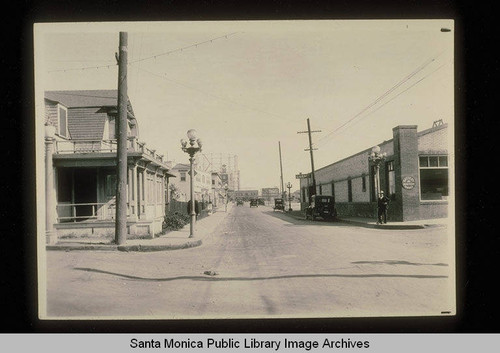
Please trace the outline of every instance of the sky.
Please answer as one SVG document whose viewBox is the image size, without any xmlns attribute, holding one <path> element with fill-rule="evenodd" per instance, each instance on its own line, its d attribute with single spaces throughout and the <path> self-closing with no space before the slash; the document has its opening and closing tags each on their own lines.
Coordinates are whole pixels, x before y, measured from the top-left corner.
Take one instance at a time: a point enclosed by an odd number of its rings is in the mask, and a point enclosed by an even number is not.
<svg viewBox="0 0 500 353">
<path fill-rule="evenodd" d="M 300 186 L 295 174 L 311 172 L 311 166 L 307 134 L 297 132 L 306 130 L 309 117 L 312 130 L 321 130 L 312 134 L 315 168 L 320 168 L 392 138 L 392 128 L 398 125 L 417 125 L 419 131 L 430 128 L 434 121 L 441 119 L 453 129 L 454 115 L 454 91 L 453 20 L 334 20 L 248 21 L 43 23 L 34 25 L 36 117 L 43 117 L 43 92 L 47 90 L 117 89 L 118 73 L 115 56 L 119 48 L 119 31 L 128 32 L 128 94 L 139 125 L 139 139 L 177 163 L 188 163 L 188 156 L 181 150 L 180 140 L 186 137 L 187 130 L 194 128 L 203 142 L 203 153 L 228 153 L 238 156 L 242 189 L 257 189 L 280 186 L 280 159 L 278 145 L 281 145 L 284 184 L 292 182 L 292 192 Z M 43 118 L 36 118 L 38 134 L 43 130 Z M 43 150 L 43 139 L 39 139 L 37 147 Z"/>
</svg>

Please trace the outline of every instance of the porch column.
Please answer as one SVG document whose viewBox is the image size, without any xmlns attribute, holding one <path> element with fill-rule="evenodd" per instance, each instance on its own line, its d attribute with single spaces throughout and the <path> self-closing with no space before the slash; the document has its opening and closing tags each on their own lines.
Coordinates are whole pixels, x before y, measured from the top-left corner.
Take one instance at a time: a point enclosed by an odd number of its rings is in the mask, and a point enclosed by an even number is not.
<svg viewBox="0 0 500 353">
<path fill-rule="evenodd" d="M 158 193 L 157 186 L 158 188 L 157 178 L 157 174 L 158 168 L 155 168 L 154 170 L 153 183 L 153 201 L 154 207 L 153 218 L 156 218 L 157 216 L 157 209 L 158 199 L 157 195 Z"/>
<path fill-rule="evenodd" d="M 143 193 L 144 187 L 144 170 L 140 171 L 138 171 L 138 193 L 137 193 L 139 208 L 137 212 L 139 218 L 141 218 L 142 210 L 142 208 L 144 204 L 144 197 Z"/>
<path fill-rule="evenodd" d="M 132 215 L 134 216 L 135 220 L 137 220 L 139 212 L 138 207 L 137 176 L 137 165 L 133 165 L 132 167 L 131 165 L 131 175 L 132 173 L 131 180 L 131 195 Z"/>
<path fill-rule="evenodd" d="M 46 229 L 46 244 L 53 244 L 57 242 L 57 234 L 54 227 L 56 220 L 55 214 L 56 206 L 54 182 L 53 154 L 55 137 L 54 139 L 53 135 L 55 128 L 52 126 L 46 126 L 45 139 L 45 205 L 46 217 L 45 221 Z"/>
</svg>

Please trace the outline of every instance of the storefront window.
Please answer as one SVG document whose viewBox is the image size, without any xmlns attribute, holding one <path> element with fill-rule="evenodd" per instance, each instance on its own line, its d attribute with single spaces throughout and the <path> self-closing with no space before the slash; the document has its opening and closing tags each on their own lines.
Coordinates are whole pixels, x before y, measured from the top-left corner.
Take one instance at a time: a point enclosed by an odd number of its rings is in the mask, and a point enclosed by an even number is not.
<svg viewBox="0 0 500 353">
<path fill-rule="evenodd" d="M 419 158 L 420 166 L 420 184 L 421 200 L 446 200 L 448 196 L 448 165 L 447 156 L 422 156 Z"/>
</svg>

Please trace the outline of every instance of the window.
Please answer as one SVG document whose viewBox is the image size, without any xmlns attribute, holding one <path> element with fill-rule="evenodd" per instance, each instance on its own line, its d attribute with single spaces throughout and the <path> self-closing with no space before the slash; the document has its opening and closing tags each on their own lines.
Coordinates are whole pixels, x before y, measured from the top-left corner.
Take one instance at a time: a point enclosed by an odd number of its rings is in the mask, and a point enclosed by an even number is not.
<svg viewBox="0 0 500 353">
<path fill-rule="evenodd" d="M 156 181 L 156 204 L 158 204 L 162 203 L 162 184 L 161 179 Z"/>
<path fill-rule="evenodd" d="M 155 185 L 152 174 L 148 173 L 147 173 L 146 177 L 147 183 L 148 184 L 147 187 L 148 191 L 147 200 L 148 204 L 153 204 L 155 192 Z"/>
<path fill-rule="evenodd" d="M 395 198 L 395 176 L 394 165 L 394 161 L 390 161 L 386 162 L 386 171 L 387 175 L 386 182 L 386 192 L 388 197 L 394 200 Z"/>
<path fill-rule="evenodd" d="M 365 192 L 366 192 L 366 177 L 364 174 L 362 177 L 362 191 Z"/>
<path fill-rule="evenodd" d="M 322 195 L 322 185 L 319 185 L 319 193 L 317 194 Z"/>
<path fill-rule="evenodd" d="M 57 179 L 57 202 L 66 202 L 70 203 L 72 199 L 72 169 L 66 168 L 58 168 Z"/>
<path fill-rule="evenodd" d="M 59 121 L 59 132 L 58 130 L 59 135 L 66 137 L 67 137 L 68 134 L 67 133 L 68 129 L 67 124 L 67 111 L 65 107 L 61 107 L 61 105 L 58 109 Z"/>
<path fill-rule="evenodd" d="M 348 184 L 348 202 L 352 202 L 352 180 L 350 179 L 347 180 Z"/>
<path fill-rule="evenodd" d="M 419 156 L 420 186 L 421 200 L 446 200 L 448 196 L 448 163 L 447 156 Z"/>
<path fill-rule="evenodd" d="M 109 116 L 109 122 L 108 127 L 109 125 L 108 135 L 110 140 L 116 139 L 117 138 L 116 127 L 116 121 L 115 117 L 111 116 Z"/>
<path fill-rule="evenodd" d="M 186 181 L 186 174 L 185 172 L 181 172 L 180 175 L 180 181 Z"/>
<path fill-rule="evenodd" d="M 116 192 L 116 187 L 117 179 L 116 174 L 107 174 L 106 177 L 105 192 L 107 197 L 111 197 L 115 196 Z"/>
</svg>

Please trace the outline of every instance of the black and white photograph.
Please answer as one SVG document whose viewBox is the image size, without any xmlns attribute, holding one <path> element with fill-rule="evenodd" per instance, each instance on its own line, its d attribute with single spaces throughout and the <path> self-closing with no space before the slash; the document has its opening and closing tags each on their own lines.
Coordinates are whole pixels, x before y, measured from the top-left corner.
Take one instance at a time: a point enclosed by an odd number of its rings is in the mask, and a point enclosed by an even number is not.
<svg viewBox="0 0 500 353">
<path fill-rule="evenodd" d="M 35 23 L 33 32 L 34 50 L 38 318 L 42 320 L 131 320 L 448 317 L 457 315 L 455 200 L 455 22 L 451 19 L 367 19 L 363 20 L 291 20 Z"/>
</svg>

